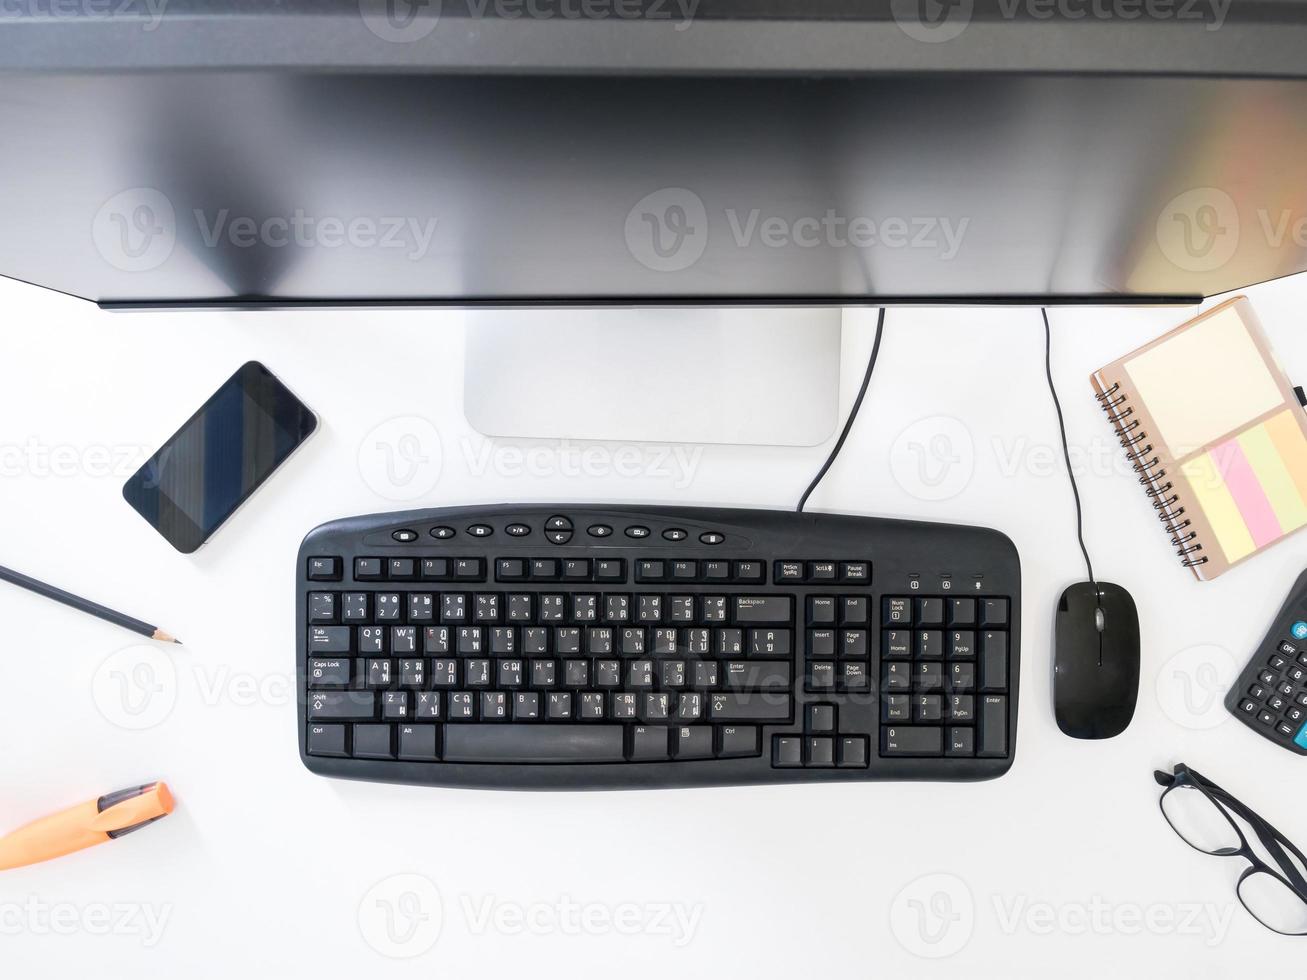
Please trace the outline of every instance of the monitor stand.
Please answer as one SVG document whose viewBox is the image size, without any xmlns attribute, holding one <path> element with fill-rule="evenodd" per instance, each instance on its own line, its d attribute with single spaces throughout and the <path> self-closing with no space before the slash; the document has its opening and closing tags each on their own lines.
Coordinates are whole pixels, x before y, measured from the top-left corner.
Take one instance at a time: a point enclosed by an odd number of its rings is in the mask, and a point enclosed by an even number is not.
<svg viewBox="0 0 1307 980">
<path fill-rule="evenodd" d="M 835 308 L 661 308 L 467 310 L 464 411 L 471 426 L 488 437 L 810 446 L 830 439 L 838 422 L 842 310 Z"/>
</svg>

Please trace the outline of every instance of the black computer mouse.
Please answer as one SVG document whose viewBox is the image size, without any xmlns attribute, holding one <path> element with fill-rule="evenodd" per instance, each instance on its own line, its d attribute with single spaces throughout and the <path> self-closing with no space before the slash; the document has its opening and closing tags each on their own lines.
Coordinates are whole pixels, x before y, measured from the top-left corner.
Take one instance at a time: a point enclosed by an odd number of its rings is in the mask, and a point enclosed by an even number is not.
<svg viewBox="0 0 1307 980">
<path fill-rule="evenodd" d="M 1140 679 L 1140 633 L 1136 606 L 1130 594 L 1121 586 L 1099 581 L 1096 586 L 1088 581 L 1069 586 L 1058 601 L 1055 624 L 1054 675 L 1053 681 L 1055 714 L 1059 728 L 1068 736 L 1083 739 L 1107 739 L 1126 730 L 1135 712 Z"/>
</svg>

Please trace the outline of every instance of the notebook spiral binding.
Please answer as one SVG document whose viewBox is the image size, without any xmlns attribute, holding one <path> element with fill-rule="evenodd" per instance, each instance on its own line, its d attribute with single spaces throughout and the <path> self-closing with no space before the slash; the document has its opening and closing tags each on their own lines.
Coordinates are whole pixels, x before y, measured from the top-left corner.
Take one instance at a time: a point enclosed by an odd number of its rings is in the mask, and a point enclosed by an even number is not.
<svg viewBox="0 0 1307 980">
<path fill-rule="evenodd" d="M 1209 559 L 1201 553 L 1204 547 L 1197 540 L 1197 533 L 1174 491 L 1174 484 L 1166 479 L 1167 474 L 1140 424 L 1132 406 L 1127 406 L 1128 396 L 1120 392 L 1120 383 L 1113 383 L 1111 387 L 1096 395 L 1102 409 L 1113 426 L 1131 464 L 1171 539 L 1183 566 L 1189 568 L 1207 563 Z"/>
</svg>

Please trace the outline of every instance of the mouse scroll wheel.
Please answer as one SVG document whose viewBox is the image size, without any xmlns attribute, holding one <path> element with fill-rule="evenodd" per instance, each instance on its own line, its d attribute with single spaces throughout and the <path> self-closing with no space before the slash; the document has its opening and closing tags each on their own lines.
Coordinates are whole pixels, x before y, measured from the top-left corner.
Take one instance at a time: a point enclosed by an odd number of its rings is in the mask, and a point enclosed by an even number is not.
<svg viewBox="0 0 1307 980">
<path fill-rule="evenodd" d="M 1095 622 L 1096 628 L 1099 633 L 1103 633 L 1105 626 L 1105 617 L 1102 607 L 1097 607 L 1095 613 Z"/>
</svg>

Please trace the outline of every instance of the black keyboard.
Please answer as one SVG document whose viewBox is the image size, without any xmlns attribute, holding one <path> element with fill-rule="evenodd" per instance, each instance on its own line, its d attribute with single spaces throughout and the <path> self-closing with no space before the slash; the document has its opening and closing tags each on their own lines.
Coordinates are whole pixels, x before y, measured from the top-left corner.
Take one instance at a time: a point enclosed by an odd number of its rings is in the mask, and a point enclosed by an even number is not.
<svg viewBox="0 0 1307 980">
<path fill-rule="evenodd" d="M 296 577 L 299 750 L 307 768 L 324 775 L 433 785 L 573 789 L 881 779 L 982 779 L 1002 775 L 1012 764 L 1017 720 L 1020 605 L 1020 560 L 1008 537 L 974 527 L 775 511 L 540 505 L 419 510 L 338 520 L 313 529 L 301 546 Z"/>
</svg>

